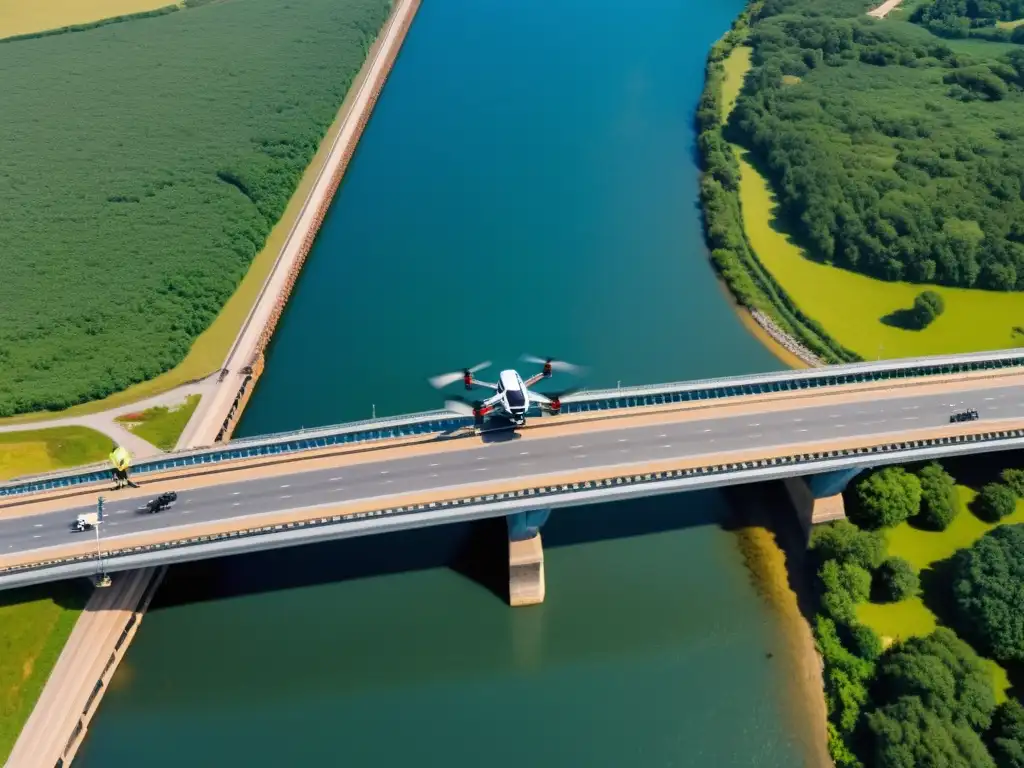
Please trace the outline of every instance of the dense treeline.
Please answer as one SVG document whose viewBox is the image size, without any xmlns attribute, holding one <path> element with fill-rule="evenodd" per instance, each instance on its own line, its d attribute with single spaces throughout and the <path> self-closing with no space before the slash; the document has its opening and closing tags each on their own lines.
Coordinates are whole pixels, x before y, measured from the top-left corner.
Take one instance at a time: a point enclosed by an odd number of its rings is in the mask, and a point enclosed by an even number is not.
<svg viewBox="0 0 1024 768">
<path fill-rule="evenodd" d="M 887 555 L 886 529 L 910 519 L 929 531 L 945 529 L 955 517 L 954 480 L 940 464 L 932 463 L 910 471 L 896 466 L 869 473 L 851 487 L 846 501 L 852 518 L 817 528 L 811 534 L 811 548 L 820 590 L 820 612 L 815 621 L 815 637 L 823 659 L 830 751 L 838 768 L 915 768 L 926 765 L 954 768 L 1024 768 L 1024 708 L 1013 699 L 997 707 L 990 673 L 975 649 L 980 649 L 1004 662 L 1024 659 L 1024 620 L 1021 615 L 1024 574 L 1024 526 L 1000 527 L 951 559 L 952 578 L 942 582 L 942 601 L 954 607 L 955 630 L 942 626 L 926 636 L 898 640 L 886 648 L 872 629 L 858 620 L 857 605 L 870 599 L 878 603 L 902 600 L 918 595 L 921 585 L 917 572 L 907 561 Z M 1024 472 L 1007 469 L 996 486 L 1012 495 L 1024 488 Z"/>
<path fill-rule="evenodd" d="M 979 37 L 995 41 L 1006 41 L 1024 44 L 1024 27 L 1000 28 L 995 25 L 999 22 L 1008 22 L 1024 19 L 1024 0 L 935 0 L 935 2 L 918 7 L 912 16 L 912 20 L 923 25 L 935 34 L 952 38 Z"/>
<path fill-rule="evenodd" d="M 0 416 L 41 409 L 57 409 L 108 395 L 167 370 L 179 363 L 237 286 L 280 215 L 344 97 L 389 9 L 389 0 L 304 0 L 295 4 L 267 0 L 204 4 L 191 1 L 185 10 L 81 32 L 0 44 L 0 211 Z"/>
<path fill-rule="evenodd" d="M 840 2 L 825 15 L 807 0 L 767 0 L 750 33 L 754 65 L 727 129 L 728 137 L 750 149 L 778 195 L 783 213 L 814 258 L 879 278 L 999 290 L 1024 290 L 1024 49 L 1000 59 L 975 59 L 954 52 L 939 39 L 911 23 L 880 23 L 864 17 L 865 3 Z"/>
<path fill-rule="evenodd" d="M 723 62 L 735 48 L 747 38 L 747 17 L 756 10 L 756 5 L 737 19 L 732 28 L 712 49 L 708 57 L 705 85 L 696 115 L 698 142 L 702 170 L 700 188 L 704 228 L 713 264 L 739 302 L 749 308 L 764 311 L 783 329 L 820 358 L 829 362 L 858 360 L 858 356 L 835 342 L 817 322 L 803 314 L 760 263 L 747 242 L 738 193 L 740 173 L 738 162 L 723 134 L 722 84 L 724 77 Z"/>
</svg>

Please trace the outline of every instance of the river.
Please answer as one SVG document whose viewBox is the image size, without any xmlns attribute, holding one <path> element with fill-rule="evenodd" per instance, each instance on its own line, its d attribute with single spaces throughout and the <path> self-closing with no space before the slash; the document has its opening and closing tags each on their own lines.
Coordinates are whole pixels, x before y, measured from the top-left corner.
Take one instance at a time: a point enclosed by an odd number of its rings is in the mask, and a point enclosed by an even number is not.
<svg viewBox="0 0 1024 768">
<path fill-rule="evenodd" d="M 176 567 L 170 573 L 108 692 L 76 764 L 87 767 L 350 764 L 478 766 L 802 766 L 809 727 L 794 711 L 782 622 L 751 584 L 721 493 L 703 492 L 630 503 L 557 511 L 544 530 L 548 590 L 545 605 L 512 611 L 500 595 L 506 575 L 502 521 L 375 537 Z M 692 123 L 707 50 L 743 7 L 739 0 L 710 4 L 687 0 L 518 0 L 425 0 L 275 336 L 265 370 L 237 434 L 244 435 L 438 407 L 443 397 L 426 385 L 426 376 L 491 358 L 495 370 L 525 353 L 562 356 L 590 367 L 585 386 L 614 386 L 777 369 L 781 364 L 745 330 L 713 277 L 701 237 Z"/>
</svg>

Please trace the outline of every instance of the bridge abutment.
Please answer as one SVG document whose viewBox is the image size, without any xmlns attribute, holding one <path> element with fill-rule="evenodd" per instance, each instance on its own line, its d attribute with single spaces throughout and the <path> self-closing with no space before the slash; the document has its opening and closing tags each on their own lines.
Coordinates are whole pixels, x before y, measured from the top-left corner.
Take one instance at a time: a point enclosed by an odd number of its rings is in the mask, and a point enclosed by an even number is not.
<svg viewBox="0 0 1024 768">
<path fill-rule="evenodd" d="M 519 512 L 506 517 L 508 527 L 509 591 L 509 603 L 513 607 L 541 604 L 544 600 L 546 588 L 544 566 L 544 555 L 540 528 L 546 521 L 550 513 L 549 509 Z"/>
<path fill-rule="evenodd" d="M 842 494 L 849 482 L 864 470 L 860 467 L 803 477 L 785 478 L 784 483 L 805 533 L 809 534 L 811 528 L 818 524 L 846 518 L 845 507 Z"/>
</svg>

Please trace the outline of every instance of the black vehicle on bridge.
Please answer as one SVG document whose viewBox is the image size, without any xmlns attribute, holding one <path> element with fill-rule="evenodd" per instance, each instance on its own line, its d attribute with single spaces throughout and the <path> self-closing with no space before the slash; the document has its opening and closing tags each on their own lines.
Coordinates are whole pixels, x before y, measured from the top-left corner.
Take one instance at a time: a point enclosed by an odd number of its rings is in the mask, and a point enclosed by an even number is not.
<svg viewBox="0 0 1024 768">
<path fill-rule="evenodd" d="M 170 506 L 177 498 L 177 493 L 172 491 L 162 494 L 156 498 L 149 501 L 146 506 L 145 511 L 149 513 L 157 513 Z"/>
<path fill-rule="evenodd" d="M 964 411 L 951 414 L 950 418 L 950 422 L 953 423 L 972 421 L 979 419 L 979 414 L 977 409 L 969 409 Z"/>
</svg>

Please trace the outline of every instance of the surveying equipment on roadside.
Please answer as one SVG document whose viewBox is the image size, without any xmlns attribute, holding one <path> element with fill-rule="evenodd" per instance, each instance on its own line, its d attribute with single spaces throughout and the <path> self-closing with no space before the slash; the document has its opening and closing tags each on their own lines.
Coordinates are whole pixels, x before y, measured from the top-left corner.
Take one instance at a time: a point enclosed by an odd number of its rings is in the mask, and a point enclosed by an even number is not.
<svg viewBox="0 0 1024 768">
<path fill-rule="evenodd" d="M 96 519 L 93 527 L 96 533 L 97 556 L 98 562 L 98 572 L 94 579 L 94 586 L 98 588 L 110 587 L 111 583 L 111 579 L 104 569 L 100 539 L 100 526 L 103 520 L 104 496 L 99 496 L 97 502 L 97 510 Z"/>
</svg>

